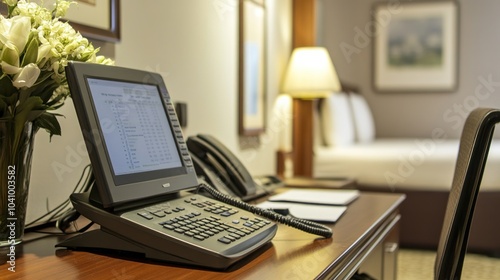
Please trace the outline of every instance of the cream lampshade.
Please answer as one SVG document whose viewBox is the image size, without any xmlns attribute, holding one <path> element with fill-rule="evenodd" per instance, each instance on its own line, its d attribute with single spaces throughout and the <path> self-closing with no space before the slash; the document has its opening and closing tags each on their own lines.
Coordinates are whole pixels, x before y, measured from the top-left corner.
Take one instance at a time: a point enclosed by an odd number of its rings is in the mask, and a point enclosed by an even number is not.
<svg viewBox="0 0 500 280">
<path fill-rule="evenodd" d="M 294 50 L 290 59 L 284 78 L 282 86 L 282 91 L 289 94 L 295 98 L 311 99 L 325 97 L 332 91 L 340 91 L 341 87 L 338 77 L 328 52 L 324 47 L 301 47 Z"/>
</svg>

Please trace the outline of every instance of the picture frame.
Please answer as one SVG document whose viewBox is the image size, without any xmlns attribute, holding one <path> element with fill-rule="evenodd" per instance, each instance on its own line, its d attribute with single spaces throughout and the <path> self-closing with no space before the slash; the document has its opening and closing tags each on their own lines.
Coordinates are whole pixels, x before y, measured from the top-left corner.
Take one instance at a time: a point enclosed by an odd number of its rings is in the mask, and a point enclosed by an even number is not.
<svg viewBox="0 0 500 280">
<path fill-rule="evenodd" d="M 376 91 L 381 92 L 452 92 L 458 87 L 458 4 L 454 1 L 429 1 L 427 2 L 392 2 L 376 4 L 373 11 L 374 19 L 373 23 L 375 27 L 373 49 L 373 85 Z"/>
<path fill-rule="evenodd" d="M 266 35 L 265 0 L 240 0 L 239 5 L 239 98 L 238 106 L 239 112 L 239 134 L 243 136 L 256 136 L 265 132 L 266 114 L 265 115 L 266 95 L 266 42 L 265 37 Z"/>
<path fill-rule="evenodd" d="M 120 41 L 120 0 L 75 0 L 79 5 L 71 5 L 64 19 L 69 21 L 73 28 L 78 31 L 87 38 L 111 42 L 116 42 Z M 4 15 L 7 14 L 7 5 L 0 5 L 0 13 Z M 44 6 L 49 7 L 55 1 L 44 0 Z"/>
<path fill-rule="evenodd" d="M 104 41 L 115 42 L 120 41 L 120 0 L 76 0 L 78 7 L 74 5 L 71 6 L 65 18 L 70 22 L 70 24 L 84 36 L 90 38 Z"/>
</svg>

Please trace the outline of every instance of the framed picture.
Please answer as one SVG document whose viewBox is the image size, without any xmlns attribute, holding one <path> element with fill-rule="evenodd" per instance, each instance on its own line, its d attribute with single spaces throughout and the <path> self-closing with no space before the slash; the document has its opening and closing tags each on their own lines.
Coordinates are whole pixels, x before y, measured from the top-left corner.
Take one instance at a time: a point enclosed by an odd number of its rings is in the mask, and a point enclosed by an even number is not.
<svg viewBox="0 0 500 280">
<path fill-rule="evenodd" d="M 64 19 L 68 20 L 72 26 L 84 36 L 87 38 L 115 42 L 120 40 L 120 18 L 119 8 L 120 0 L 75 0 L 76 4 L 72 4 L 68 10 L 67 14 Z M 43 0 L 43 6 L 49 8 L 56 1 L 50 0 Z M 5 15 L 7 12 L 7 6 L 3 4 L 0 7 L 0 13 Z M 36 2 L 41 3 L 41 1 L 33 1 Z"/>
<path fill-rule="evenodd" d="M 457 86 L 458 64 L 458 5 L 455 1 L 437 2 L 391 2 L 376 5 L 374 11 L 375 38 L 374 45 L 373 81 L 375 90 L 383 92 L 440 92 L 453 91 Z"/>
<path fill-rule="evenodd" d="M 65 18 L 70 22 L 72 26 L 86 37 L 106 41 L 120 41 L 120 15 L 119 8 L 120 0 L 76 0 L 77 5 L 72 5 L 70 8 Z"/>
<path fill-rule="evenodd" d="M 265 100 L 266 96 L 265 65 L 266 61 L 265 28 L 265 0 L 240 0 L 239 5 L 239 134 L 245 136 L 253 136 L 261 134 L 265 131 Z"/>
</svg>

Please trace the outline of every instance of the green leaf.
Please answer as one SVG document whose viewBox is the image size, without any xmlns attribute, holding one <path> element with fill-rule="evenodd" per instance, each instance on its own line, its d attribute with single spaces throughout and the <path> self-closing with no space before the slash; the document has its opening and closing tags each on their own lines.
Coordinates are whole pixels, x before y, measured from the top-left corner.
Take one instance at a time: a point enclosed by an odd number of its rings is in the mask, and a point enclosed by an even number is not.
<svg viewBox="0 0 500 280">
<path fill-rule="evenodd" d="M 52 107 L 57 104 L 62 100 L 66 98 L 66 96 L 62 94 L 59 95 L 54 98 L 54 99 L 49 102 L 45 103 L 49 106 Z M 62 105 L 64 105 L 62 104 L 58 106 L 57 107 L 57 108 L 61 106 Z"/>
<path fill-rule="evenodd" d="M 56 117 L 57 114 L 47 113 L 49 112 L 44 112 L 43 114 L 38 117 L 35 121 L 35 124 L 37 127 L 45 129 L 50 135 L 50 139 L 51 139 L 53 135 L 61 135 L 61 128 L 59 123 Z"/>
<path fill-rule="evenodd" d="M 54 90 L 58 88 L 59 86 L 57 83 L 53 82 L 47 82 L 42 84 L 40 85 L 42 86 L 37 86 L 34 92 L 33 90 L 32 96 L 38 96 L 42 99 L 44 103 L 47 103 L 52 97 Z"/>
<path fill-rule="evenodd" d="M 36 119 L 37 118 L 41 116 L 46 110 L 42 109 L 35 109 L 31 111 L 28 115 L 27 121 L 35 121 Z"/>
<path fill-rule="evenodd" d="M 21 66 L 23 67 L 31 63 L 36 63 L 38 56 L 38 44 L 39 46 L 38 40 L 36 36 L 32 35 L 36 33 L 31 33 L 30 36 L 31 37 L 29 42 L 28 42 Z"/>
<path fill-rule="evenodd" d="M 1 99 L 9 106 L 10 106 L 14 107 L 16 104 L 18 100 L 19 94 L 20 93 L 16 92 L 9 96 L 1 96 Z"/>
<path fill-rule="evenodd" d="M 1 92 L 0 90 L 0 95 L 5 96 L 10 96 L 14 93 L 17 92 L 17 88 L 14 87 L 12 83 L 12 81 L 9 76 L 5 75 L 2 75 L 0 78 L 0 86 Z"/>
<path fill-rule="evenodd" d="M 42 100 L 38 97 L 28 97 L 25 102 L 19 104 L 16 110 L 14 118 L 14 134 L 13 150 L 17 150 L 22 132 L 32 110 L 38 106 L 43 105 Z"/>
<path fill-rule="evenodd" d="M 31 93 L 32 90 L 28 88 L 24 88 L 19 90 L 19 100 L 20 104 L 22 104 L 30 97 Z"/>
<path fill-rule="evenodd" d="M 0 99 L 0 118 L 8 117 L 9 115 L 7 107 L 7 105 L 3 99 L 1 97 Z"/>
<path fill-rule="evenodd" d="M 32 86 L 36 88 L 37 88 L 43 83 L 47 81 L 48 82 L 51 77 L 53 73 L 54 72 L 48 71 L 42 71 L 39 76 L 36 83 Z"/>
</svg>

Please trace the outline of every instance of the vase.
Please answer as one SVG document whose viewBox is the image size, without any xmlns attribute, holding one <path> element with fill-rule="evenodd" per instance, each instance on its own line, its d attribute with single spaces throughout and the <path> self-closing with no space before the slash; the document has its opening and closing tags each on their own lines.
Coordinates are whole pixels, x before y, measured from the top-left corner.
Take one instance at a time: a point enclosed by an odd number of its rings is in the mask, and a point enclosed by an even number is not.
<svg viewBox="0 0 500 280">
<path fill-rule="evenodd" d="M 15 133 L 15 125 L 13 119 L 0 119 L 0 224 L 0 246 L 10 246 L 15 245 L 21 242 L 24 232 L 25 222 L 27 207 L 30 176 L 34 139 L 36 132 L 32 122 L 27 122 L 20 132 Z"/>
</svg>

